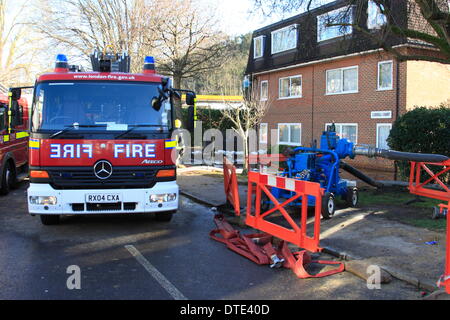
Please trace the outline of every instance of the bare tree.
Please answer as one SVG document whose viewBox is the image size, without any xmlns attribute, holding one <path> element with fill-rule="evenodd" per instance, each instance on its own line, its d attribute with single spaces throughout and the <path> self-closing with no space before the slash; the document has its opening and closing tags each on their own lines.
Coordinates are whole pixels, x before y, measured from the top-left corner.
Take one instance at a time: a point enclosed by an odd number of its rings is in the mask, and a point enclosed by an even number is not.
<svg viewBox="0 0 450 320">
<path fill-rule="evenodd" d="M 23 17 L 26 13 L 25 5 L 14 7 L 14 3 L 8 2 L 4 0 L 0 0 L 0 83 L 9 86 L 17 86 L 27 84 L 32 81 L 30 77 L 33 69 L 37 50 L 37 41 L 31 33 L 28 27 L 24 22 Z"/>
<path fill-rule="evenodd" d="M 251 94 L 245 96 L 243 103 L 239 106 L 234 106 L 227 103 L 227 107 L 223 112 L 223 117 L 228 120 L 233 124 L 233 129 L 243 141 L 244 154 L 245 160 L 248 156 L 250 151 L 250 141 L 252 137 L 256 144 L 256 136 L 251 137 L 251 132 L 255 132 L 258 127 L 270 108 L 272 101 L 270 98 L 266 100 L 261 100 L 255 89 Z M 244 161 L 244 173 L 248 169 L 246 161 Z"/>
<path fill-rule="evenodd" d="M 144 57 L 153 50 L 155 38 L 150 28 L 155 22 L 154 7 L 148 5 L 148 1 L 134 0 L 130 1 L 124 0 L 41 0 L 37 7 L 41 14 L 30 23 L 42 34 L 50 40 L 52 46 L 66 50 L 73 56 L 77 56 L 81 59 L 87 61 L 90 54 L 96 49 L 103 51 L 110 49 L 114 52 L 128 51 L 132 59 L 132 71 L 141 71 Z"/>
<path fill-rule="evenodd" d="M 177 1 L 167 0 L 163 0 L 158 2 L 158 12 L 160 15 L 160 24 L 154 26 L 154 29 L 160 40 L 157 41 L 158 63 L 158 70 L 162 73 L 172 76 L 174 80 L 174 86 L 179 88 L 183 79 L 191 78 L 203 73 L 220 67 L 224 61 L 226 50 L 226 38 L 224 34 L 215 30 L 215 26 L 217 22 L 214 14 L 208 14 L 200 12 L 202 8 L 194 5 L 193 1 L 189 0 L 181 0 Z"/>
<path fill-rule="evenodd" d="M 361 26 L 359 19 L 367 13 L 368 0 L 343 0 L 341 2 L 357 9 L 356 18 L 351 24 L 330 21 L 329 25 L 351 26 L 366 36 L 376 41 L 384 50 L 393 54 L 397 57 L 399 61 L 412 60 L 418 60 L 433 61 L 450 64 L 450 17 L 449 4 L 447 0 L 373 0 L 372 3 L 377 6 L 379 13 L 383 15 L 386 20 L 384 25 L 379 28 L 378 32 L 372 32 Z M 293 12 L 299 10 L 307 11 L 319 5 L 331 1 L 319 0 L 254 0 L 254 6 L 256 11 L 262 10 L 264 14 L 268 15 L 274 12 Z M 403 52 L 391 45 L 387 39 L 391 36 L 398 36 L 407 38 L 420 44 L 424 44 L 436 48 L 440 54 L 439 56 L 433 55 L 412 54 Z M 404 3 L 406 7 L 405 13 L 407 17 L 407 21 L 398 18 L 398 11 Z M 352 14 L 349 10 L 348 14 Z"/>
<path fill-rule="evenodd" d="M 36 19 L 33 24 L 37 30 L 51 40 L 53 46 L 63 48 L 72 55 L 76 54 L 86 61 L 95 48 L 102 50 L 110 48 L 115 52 L 128 51 L 132 60 L 132 72 L 141 71 L 144 56 L 151 54 L 159 58 L 158 69 L 161 73 L 173 76 L 175 85 L 179 87 L 182 79 L 192 77 L 201 72 L 218 67 L 223 62 L 222 55 L 224 47 L 222 40 L 226 39 L 222 34 L 214 30 L 215 21 L 212 14 L 200 14 L 200 9 L 189 0 L 171 1 L 166 0 L 40 0 L 40 17 Z"/>
<path fill-rule="evenodd" d="M 226 59 L 220 68 L 213 70 L 209 70 L 199 74 L 195 77 L 187 79 L 182 82 L 185 86 L 192 89 L 201 94 L 213 94 L 236 95 L 240 95 L 242 90 L 242 81 L 248 61 L 248 54 L 252 40 L 252 34 L 248 33 L 229 40 L 226 49 Z"/>
</svg>

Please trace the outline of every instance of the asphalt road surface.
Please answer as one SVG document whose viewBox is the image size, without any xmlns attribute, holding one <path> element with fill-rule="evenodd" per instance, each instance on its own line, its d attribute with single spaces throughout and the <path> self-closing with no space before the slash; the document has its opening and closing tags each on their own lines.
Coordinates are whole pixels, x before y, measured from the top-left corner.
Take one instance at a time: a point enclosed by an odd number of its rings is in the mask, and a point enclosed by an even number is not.
<svg viewBox="0 0 450 320">
<path fill-rule="evenodd" d="M 418 299 L 420 295 L 416 288 L 396 280 L 378 290 L 369 290 L 363 280 L 347 272 L 320 279 L 299 279 L 288 269 L 273 270 L 266 266 L 259 266 L 229 250 L 222 244 L 209 239 L 208 234 L 214 227 L 213 218 L 214 212 L 209 208 L 182 198 L 181 209 L 171 222 L 156 222 L 151 215 L 117 216 L 66 216 L 58 226 L 42 226 L 39 218 L 28 216 L 26 202 L 26 182 L 9 195 L 0 198 L 0 299 L 156 299 L 160 300 L 181 299 L 197 300 L 216 299 L 380 299 Z M 71 266 L 80 270 L 80 289 L 69 290 L 67 284 L 76 284 L 67 269 Z"/>
</svg>

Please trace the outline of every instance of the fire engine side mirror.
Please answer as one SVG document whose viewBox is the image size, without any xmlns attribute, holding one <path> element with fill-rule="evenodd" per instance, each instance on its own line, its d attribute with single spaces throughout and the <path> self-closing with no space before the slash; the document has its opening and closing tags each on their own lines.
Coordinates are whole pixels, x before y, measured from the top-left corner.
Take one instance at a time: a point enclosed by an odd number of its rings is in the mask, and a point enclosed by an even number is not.
<svg viewBox="0 0 450 320">
<path fill-rule="evenodd" d="M 156 97 L 153 97 L 152 101 L 151 102 L 152 108 L 157 111 L 159 111 L 160 110 L 162 106 L 162 102 L 160 98 Z"/>
<path fill-rule="evenodd" d="M 189 106 L 194 106 L 195 104 L 196 94 L 192 92 L 187 92 L 186 95 L 186 104 Z"/>
<path fill-rule="evenodd" d="M 189 106 L 188 109 L 188 120 L 186 125 L 186 129 L 189 131 L 190 131 L 194 130 L 195 124 L 194 126 L 195 121 L 195 117 L 194 106 Z"/>
<path fill-rule="evenodd" d="M 11 90 L 10 88 L 11 95 L 11 99 L 14 101 L 18 101 L 21 97 L 21 89 L 19 88 L 12 88 Z"/>
</svg>

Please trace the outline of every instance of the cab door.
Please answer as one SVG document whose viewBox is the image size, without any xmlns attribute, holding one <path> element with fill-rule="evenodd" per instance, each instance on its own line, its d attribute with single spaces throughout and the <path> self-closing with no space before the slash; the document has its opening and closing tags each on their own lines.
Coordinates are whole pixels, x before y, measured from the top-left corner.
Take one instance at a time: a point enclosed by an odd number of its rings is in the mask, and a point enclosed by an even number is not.
<svg viewBox="0 0 450 320">
<path fill-rule="evenodd" d="M 28 159 L 28 140 L 29 135 L 26 121 L 25 120 L 26 112 L 26 108 L 24 108 L 24 104 L 22 99 L 18 101 L 12 101 L 11 116 L 11 128 L 10 139 L 11 151 L 13 154 L 16 162 L 16 166 L 19 167 L 27 163 Z"/>
<path fill-rule="evenodd" d="M 3 137 L 8 134 L 7 132 L 6 121 L 7 111 L 6 104 L 2 103 L 0 103 L 0 168 L 3 163 L 3 160 L 6 153 L 6 147 L 8 143 L 7 139 Z M 0 169 L 0 174 L 1 174 L 1 170 Z"/>
</svg>

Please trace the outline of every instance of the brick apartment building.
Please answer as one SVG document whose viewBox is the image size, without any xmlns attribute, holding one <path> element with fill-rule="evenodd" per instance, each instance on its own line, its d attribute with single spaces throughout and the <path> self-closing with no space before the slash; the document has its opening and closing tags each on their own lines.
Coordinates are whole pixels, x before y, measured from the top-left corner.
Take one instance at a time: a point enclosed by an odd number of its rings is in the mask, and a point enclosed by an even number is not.
<svg viewBox="0 0 450 320">
<path fill-rule="evenodd" d="M 335 122 L 340 136 L 360 144 L 369 144 L 388 149 L 386 141 L 393 123 L 398 116 L 417 106 L 436 106 L 450 99 L 450 66 L 443 64 L 424 61 L 414 61 L 398 62 L 394 56 L 382 50 L 374 40 L 350 27 L 338 27 L 326 26 L 328 19 L 341 15 L 346 19 L 355 19 L 361 27 L 376 33 L 386 20 L 372 1 L 360 1 L 357 7 L 349 8 L 344 1 L 336 1 L 255 31 L 246 73 L 251 80 L 252 88 L 258 92 L 261 100 L 270 100 L 271 106 L 260 128 L 260 144 L 262 148 L 271 143 L 294 146 L 299 145 L 309 146 L 314 139 L 320 140 L 321 134 L 329 123 Z M 400 37 L 387 38 L 388 43 L 404 53 L 418 53 L 426 55 L 437 55 L 436 50 Z M 387 160 L 359 157 L 351 163 L 361 168 L 393 170 L 393 164 Z M 401 23 L 411 24 L 407 0 L 393 0 L 394 18 Z M 364 15 L 358 19 L 354 16 L 358 13 Z M 341 14 L 346 9 L 347 15 Z"/>
</svg>

